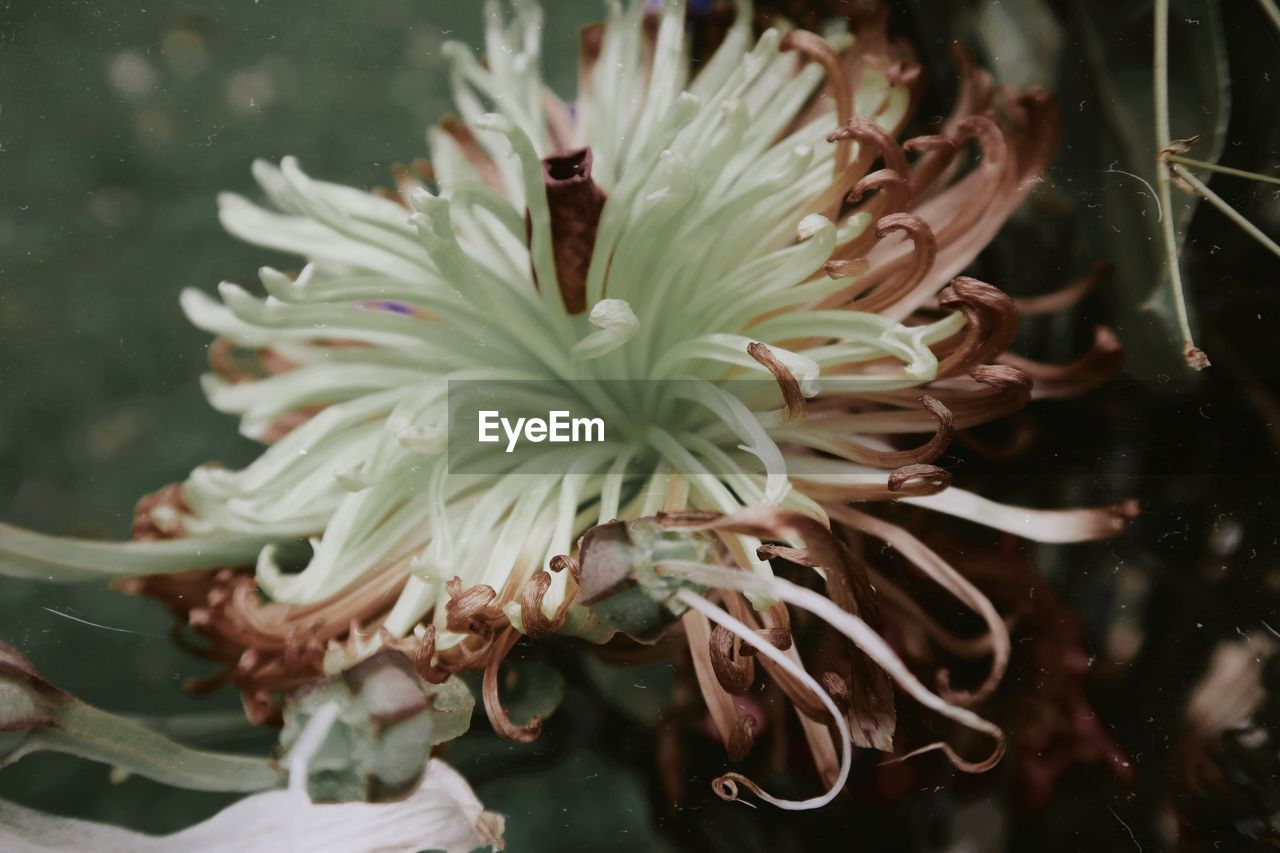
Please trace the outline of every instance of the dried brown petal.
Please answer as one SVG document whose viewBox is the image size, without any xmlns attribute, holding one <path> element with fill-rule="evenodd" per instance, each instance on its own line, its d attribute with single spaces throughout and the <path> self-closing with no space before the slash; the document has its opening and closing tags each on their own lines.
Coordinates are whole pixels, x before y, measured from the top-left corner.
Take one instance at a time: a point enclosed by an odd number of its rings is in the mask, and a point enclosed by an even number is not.
<svg viewBox="0 0 1280 853">
<path fill-rule="evenodd" d="M 579 561 L 568 555 L 555 555 L 549 562 L 549 567 L 552 572 L 558 573 L 567 569 L 573 578 L 577 583 L 581 583 L 581 567 Z"/>
<path fill-rule="evenodd" d="M 768 543 L 764 543 L 756 549 L 756 553 L 759 558 L 765 560 L 776 558 L 786 560 L 795 564 L 812 568 L 817 566 L 810 552 L 804 549 Z"/>
<path fill-rule="evenodd" d="M 751 657 L 737 653 L 735 636 L 722 626 L 717 625 L 712 628 L 708 644 L 708 651 L 713 672 L 720 686 L 730 695 L 743 695 L 749 692 L 754 684 L 755 674 L 754 663 Z"/>
<path fill-rule="evenodd" d="M 915 288 L 931 270 L 937 254 L 936 241 L 927 223 L 915 215 L 903 213 L 894 213 L 878 219 L 876 226 L 867 237 L 882 240 L 894 232 L 902 232 L 913 246 L 912 264 L 902 269 L 900 275 L 888 279 L 862 275 L 848 287 L 824 298 L 820 304 L 827 307 L 844 305 L 853 297 L 871 291 L 870 295 L 864 296 L 848 305 L 849 309 L 879 313 Z M 865 258 L 852 261 L 828 261 L 828 272 L 838 264 L 861 264 L 855 271 L 862 274 L 869 265 Z M 851 243 L 849 249 L 841 248 L 841 253 L 854 250 Z M 851 273 L 844 275 L 832 275 L 833 278 L 845 277 Z"/>
<path fill-rule="evenodd" d="M 895 138 L 876 122 L 862 117 L 854 117 L 840 125 L 837 129 L 828 134 L 827 142 L 854 140 L 869 148 L 883 158 L 887 169 L 898 174 L 908 174 L 908 166 L 904 152 Z"/>
<path fill-rule="evenodd" d="M 208 347 L 207 359 L 211 369 L 226 382 L 233 384 L 261 378 L 262 371 L 243 357 L 243 353 L 237 355 L 238 345 L 228 338 L 220 336 L 214 339 Z"/>
<path fill-rule="evenodd" d="M 552 575 L 545 571 L 539 571 L 533 575 L 525 586 L 520 596 L 521 617 L 525 634 L 533 639 L 539 639 L 558 632 L 563 626 L 572 599 L 567 596 L 558 608 L 554 618 L 546 617 L 543 610 L 543 599 L 552 582 Z"/>
<path fill-rule="evenodd" d="M 813 448 L 861 464 L 884 469 L 896 469 L 906 465 L 924 463 L 939 457 L 950 444 L 956 424 L 956 419 L 948 406 L 930 395 L 920 395 L 917 402 L 934 420 L 935 432 L 925 443 L 915 448 L 903 450 L 884 450 L 869 446 L 845 437 L 849 418 L 833 417 L 811 418 L 800 426 L 780 433 L 787 441 Z"/>
<path fill-rule="evenodd" d="M 759 628 L 755 633 L 775 648 L 785 651 L 792 647 L 793 641 L 790 630 L 786 628 L 776 627 Z M 756 650 L 747 643 L 739 643 L 739 655 L 756 655 Z"/>
<path fill-rule="evenodd" d="M 936 493 L 948 487 L 951 481 L 950 471 L 929 464 L 911 464 L 895 469 L 889 476 L 887 486 L 889 491 L 905 497 Z"/>
<path fill-rule="evenodd" d="M 697 611 L 689 610 L 680 618 L 684 629 L 697 684 L 715 729 L 723 744 L 728 747 L 737 716 L 732 696 L 721 687 L 711 657 L 711 624 L 707 617 Z"/>
<path fill-rule="evenodd" d="M 456 577 L 446 582 L 446 590 L 450 597 L 446 605 L 446 627 L 450 632 L 478 634 L 486 632 L 493 623 L 505 621 L 505 617 L 500 608 L 491 603 L 498 597 L 496 591 L 488 585 L 479 584 L 463 589 L 460 577 Z"/>
<path fill-rule="evenodd" d="M 1123 365 L 1123 350 L 1115 333 L 1105 327 L 1097 327 L 1091 349 L 1073 361 L 1058 365 L 1036 361 L 1008 353 L 1001 356 L 1000 362 L 1016 367 L 1031 378 L 1034 383 L 1032 394 L 1035 399 L 1056 398 L 1074 396 L 1087 392 L 1118 373 Z"/>
<path fill-rule="evenodd" d="M 736 762 L 743 761 L 750 753 L 757 739 L 756 727 L 757 723 L 754 717 L 748 714 L 739 717 L 734 725 L 727 747 L 727 754 L 730 760 Z"/>
<path fill-rule="evenodd" d="M 829 278 L 838 279 L 863 276 L 871 266 L 864 257 L 850 260 L 829 260 L 824 265 L 824 271 Z"/>
<path fill-rule="evenodd" d="M 879 617 L 874 594 L 864 569 L 821 522 L 800 513 L 773 507 L 751 507 L 734 514 L 707 520 L 705 513 L 692 517 L 686 513 L 664 513 L 657 516 L 664 526 L 677 529 L 725 531 L 769 539 L 798 539 L 804 542 L 814 563 L 827 569 L 827 593 L 835 604 L 878 630 Z M 847 646 L 850 662 L 849 681 L 858 686 L 850 711 L 852 735 L 855 745 L 891 751 L 895 718 L 892 685 L 888 675 L 850 642 Z M 769 673 L 777 678 L 775 669 Z"/>
<path fill-rule="evenodd" d="M 1036 316 L 1055 313 L 1066 309 L 1076 304 L 1101 283 L 1110 277 L 1114 265 L 1108 261 L 1098 261 L 1092 267 L 1089 272 L 1073 281 L 1064 287 L 1041 296 L 1014 298 L 1015 306 L 1021 316 Z"/>
<path fill-rule="evenodd" d="M 535 716 L 522 726 L 515 725 L 508 716 L 500 701 L 498 686 L 498 675 L 501 664 L 519 639 L 519 633 L 509 627 L 491 647 L 485 668 L 482 683 L 483 704 L 492 727 L 499 736 L 521 743 L 527 743 L 537 738 L 540 733 L 542 725 L 541 720 Z"/>
<path fill-rule="evenodd" d="M 910 201 L 909 183 L 905 175 L 890 169 L 881 169 L 867 175 L 857 182 L 846 198 L 846 204 L 855 205 L 861 202 L 867 193 L 878 191 L 882 200 L 877 209 L 881 214 L 895 212 L 905 209 Z"/>
<path fill-rule="evenodd" d="M 975 366 L 991 362 L 1011 345 L 1017 333 L 1018 315 L 1012 300 L 1000 290 L 986 283 L 964 276 L 958 276 L 938 297 L 943 308 L 958 310 L 965 316 L 967 323 L 958 345 L 939 362 L 938 377 L 944 377 L 966 372 Z"/>
<path fill-rule="evenodd" d="M 916 288 L 932 269 L 937 256 L 937 243 L 932 231 L 924 220 L 912 214 L 897 213 L 881 218 L 877 223 L 873 234 L 880 240 L 895 232 L 901 232 L 912 242 L 914 263 L 899 277 L 879 286 L 871 294 L 852 303 L 850 309 L 875 313 L 880 313 Z"/>
<path fill-rule="evenodd" d="M 939 255 L 932 271 L 916 288 L 884 313 L 895 319 L 904 319 L 921 307 L 928 305 L 947 282 L 969 265 L 1038 182 L 1051 157 L 1059 126 L 1057 104 L 1040 90 L 1021 94 L 1002 91 L 1001 114 L 1006 120 L 1003 127 L 987 115 L 966 115 L 945 129 L 961 144 L 973 138 L 982 149 L 977 167 L 951 186 L 945 184 L 962 158 L 953 158 L 947 167 L 929 181 L 944 187 L 931 195 L 924 182 L 917 188 L 913 174 L 913 196 L 922 200 L 912 210 L 929 224 L 938 241 Z M 912 261 L 906 248 L 880 243 L 867 252 L 873 268 L 870 277 L 875 281 L 886 280 Z M 922 157 L 917 169 L 932 156 L 935 167 L 940 159 L 931 151 Z"/>
<path fill-rule="evenodd" d="M 783 692 L 801 717 L 803 724 L 822 724 L 821 729 L 825 734 L 825 726 L 830 720 L 828 711 L 817 697 L 788 671 L 778 666 L 767 657 L 757 654 L 756 659 L 764 668 L 769 677 Z M 757 635 L 765 639 L 764 630 L 757 627 L 757 613 L 739 594 L 726 594 L 726 603 L 731 613 L 746 625 L 752 628 Z M 804 668 L 795 646 L 790 644 L 786 647 L 780 647 L 797 666 Z M 835 757 L 830 748 L 830 738 L 826 737 L 829 757 Z M 785 611 L 786 605 L 779 605 Z"/>
<path fill-rule="evenodd" d="M 785 33 L 780 43 L 780 51 L 796 51 L 822 66 L 826 74 L 827 83 L 832 92 L 837 123 L 843 126 L 852 118 L 853 100 L 849 83 L 838 57 L 827 41 L 814 33 L 801 29 L 791 29 Z M 827 140 L 837 144 L 834 166 L 835 175 L 839 176 L 849 163 L 851 145 L 847 136 Z"/>
<path fill-rule="evenodd" d="M 851 692 L 848 682 L 835 672 L 828 671 L 821 674 L 819 680 L 839 709 L 846 712 L 850 709 L 852 698 Z"/>
<path fill-rule="evenodd" d="M 139 499 L 135 507 L 131 528 L 132 538 L 137 541 L 151 541 L 184 537 L 185 533 L 181 517 L 191 513 L 183 498 L 180 484 L 174 483 Z"/>
<path fill-rule="evenodd" d="M 786 420 L 791 421 L 803 420 L 806 410 L 806 402 L 798 381 L 787 367 L 773 355 L 772 351 L 764 344 L 757 342 L 748 343 L 747 351 L 750 356 L 772 373 L 778 383 L 783 399 L 786 411 Z"/>
<path fill-rule="evenodd" d="M 951 687 L 949 672 L 944 668 L 938 675 L 941 697 L 956 704 L 971 705 L 986 698 L 997 688 L 1007 668 L 1010 651 L 1010 637 L 1005 623 L 989 599 L 945 560 L 916 537 L 903 528 L 849 507 L 830 507 L 833 517 L 890 545 L 935 582 L 985 621 L 991 641 L 992 663 L 988 675 L 981 685 L 969 692 L 955 690 Z"/>
</svg>

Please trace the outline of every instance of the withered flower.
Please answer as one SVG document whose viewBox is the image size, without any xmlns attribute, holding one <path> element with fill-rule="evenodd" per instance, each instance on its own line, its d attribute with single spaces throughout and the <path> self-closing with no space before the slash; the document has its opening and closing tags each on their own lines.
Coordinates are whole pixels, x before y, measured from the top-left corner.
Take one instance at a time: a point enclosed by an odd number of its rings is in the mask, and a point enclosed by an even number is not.
<svg viewBox="0 0 1280 853">
<path fill-rule="evenodd" d="M 405 652 L 429 682 L 463 669 L 485 670 L 483 701 L 498 732 L 522 740 L 537 735 L 537 723 L 513 725 L 498 703 L 497 670 L 519 637 L 563 633 L 599 642 L 677 609 L 719 734 L 737 755 L 757 736 L 724 698 L 748 688 L 761 668 L 793 697 L 831 791 L 797 806 L 827 803 L 847 774 L 850 745 L 893 749 L 893 682 L 932 710 L 995 741 L 985 758 L 964 758 L 946 744 L 933 744 L 966 771 L 987 768 L 1003 750 L 1000 730 L 968 709 L 998 683 L 1010 651 L 1004 622 L 981 592 L 913 535 L 864 511 L 869 502 L 900 500 L 1040 541 L 1069 542 L 1117 534 L 1130 507 L 1053 511 L 1004 506 L 953 486 L 937 461 L 956 432 L 1015 411 L 1034 398 L 1095 381 L 1117 362 L 1115 340 L 1103 332 L 1093 353 L 1064 369 L 1007 356 L 1018 323 L 1015 303 L 992 285 L 960 275 L 1035 186 L 1056 142 L 1057 107 L 1046 93 L 1005 90 L 961 56 L 957 106 L 933 133 L 902 140 L 922 83 L 909 48 L 888 37 L 883 13 L 864 14 L 823 36 L 776 22 L 757 37 L 746 0 L 693 73 L 684 2 L 635 2 L 582 30 L 578 94 L 570 107 L 538 77 L 541 10 L 518 1 L 511 23 L 487 4 L 485 62 L 457 43 L 448 46 L 457 111 L 430 131 L 431 165 L 397 170 L 395 192 L 370 193 L 309 178 L 293 159 L 253 167 L 270 208 L 231 194 L 219 199 L 223 225 L 242 239 L 307 259 L 297 276 L 263 268 L 265 299 L 225 282 L 218 301 L 191 289 L 181 299 L 191 321 L 216 336 L 204 390 L 215 408 L 241 416 L 241 433 L 271 445 L 243 471 L 209 465 L 140 504 L 133 543 L 107 546 L 0 528 L 0 564 L 7 573 L 56 580 L 108 576 L 167 603 L 210 641 L 203 651 L 230 664 L 221 680 L 236 682 L 255 721 L 276 718 L 283 693 L 389 645 Z M 588 447 L 540 446 L 563 467 L 509 468 L 485 475 L 452 472 L 445 448 L 450 380 L 550 381 L 543 403 L 641 427 Z M 880 618 L 929 619 L 847 553 L 848 537 L 885 541 L 986 621 L 990 676 L 973 690 L 923 684 L 877 632 Z M 635 562 L 581 552 L 606 543 L 629 549 L 636 531 L 607 525 L 668 511 L 658 536 L 677 556 L 654 556 L 647 594 L 618 603 L 637 579 Z M 813 677 L 790 644 L 788 604 L 813 612 L 849 642 Z M 796 560 L 821 575 L 827 596 L 772 576 L 770 558 Z M 770 399 L 743 399 L 724 386 L 740 377 L 766 380 Z M 306 537 L 312 545 L 301 566 L 289 566 L 285 552 Z M 644 393 L 616 394 L 616 379 L 643 383 Z M 695 590 L 717 589 L 728 613 Z"/>
<path fill-rule="evenodd" d="M 1280 703 L 1276 702 L 1280 659 L 1274 633 L 1258 631 L 1234 640 L 1219 642 L 1189 697 L 1175 755 L 1173 796 L 1170 804 L 1177 819 L 1179 849 L 1195 853 L 1211 850 L 1268 850 L 1280 846 L 1280 807 L 1278 803 L 1276 733 L 1280 726 Z"/>
</svg>

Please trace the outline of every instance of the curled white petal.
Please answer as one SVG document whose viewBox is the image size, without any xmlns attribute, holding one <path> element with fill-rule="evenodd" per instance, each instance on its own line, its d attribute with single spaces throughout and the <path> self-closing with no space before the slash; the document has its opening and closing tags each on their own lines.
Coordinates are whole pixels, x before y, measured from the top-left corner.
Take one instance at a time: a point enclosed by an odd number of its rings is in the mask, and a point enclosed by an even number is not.
<svg viewBox="0 0 1280 853">
<path fill-rule="evenodd" d="M 1 849 L 36 853 L 72 850 L 92 850 L 98 853 L 147 853 L 172 850 L 233 851 L 240 853 L 271 853 L 282 850 L 345 850 L 414 851 L 434 848 L 452 853 L 466 853 L 481 847 L 502 848 L 503 816 L 486 811 L 463 777 L 441 760 L 431 758 L 420 786 L 407 798 L 398 802 L 314 804 L 303 790 L 268 791 L 242 799 L 208 819 L 185 830 L 165 836 L 152 836 L 106 824 L 47 814 L 0 799 L 0 845 Z"/>
</svg>

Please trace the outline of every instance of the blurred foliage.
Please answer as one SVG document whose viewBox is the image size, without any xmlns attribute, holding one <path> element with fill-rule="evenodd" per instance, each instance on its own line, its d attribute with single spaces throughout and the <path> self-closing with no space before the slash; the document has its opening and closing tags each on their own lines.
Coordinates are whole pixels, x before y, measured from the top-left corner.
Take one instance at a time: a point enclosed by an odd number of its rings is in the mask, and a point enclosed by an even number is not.
<svg viewBox="0 0 1280 853">
<path fill-rule="evenodd" d="M 1154 192 L 1156 158 L 1152 80 L 1152 3 L 1144 2 L 1018 0 L 951 3 L 952 15 L 929 14 L 929 0 L 906 0 L 935 43 L 927 58 L 949 81 L 953 74 L 947 55 L 936 46 L 955 37 L 975 51 L 1001 84 L 1044 87 L 1058 96 L 1064 123 L 1057 156 L 1046 182 L 1013 226 L 1043 245 L 1042 251 L 1007 257 L 994 281 L 1020 295 L 1050 291 L 1086 270 L 1092 261 L 1106 258 L 1115 268 L 1103 297 L 1108 321 L 1125 343 L 1128 373 L 1144 379 L 1186 374 L 1169 288 L 1160 230 L 1161 211 Z M 1170 0 L 1170 121 L 1174 139 L 1200 135 L 1194 156 L 1216 162 L 1226 146 L 1231 97 L 1228 41 L 1217 0 Z M 1171 214 L 1183 238 L 1198 205 L 1198 196 L 1177 192 Z M 942 114 L 949 100 L 934 102 L 932 114 Z M 1196 310 L 1194 297 L 1189 307 L 1194 325 Z M 1254 24 L 1268 26 L 1259 11 Z M 1059 319 L 1058 333 L 1072 318 Z M 1021 245 L 1006 239 L 1006 248 Z M 1061 357 L 1066 351 L 1044 354 Z"/>
<path fill-rule="evenodd" d="M 1110 320 L 1126 341 L 1130 374 L 1149 379 L 1159 373 L 1184 374 L 1181 335 L 1176 324 L 1159 221 L 1162 216 L 1171 216 L 1182 240 L 1198 204 L 1198 196 L 1182 193 L 1174 196 L 1174 210 L 1162 211 L 1150 188 L 1156 181 L 1154 114 L 1150 49 L 1153 19 L 1149 10 L 1115 10 L 1115 3 L 1071 3 L 1067 22 L 1080 54 L 1064 67 L 1057 90 L 1067 116 L 1062 151 L 1053 175 L 1072 200 L 1082 230 L 1081 249 L 1114 264 Z M 1201 136 L 1196 155 L 1216 162 L 1225 146 L 1230 106 L 1228 57 L 1216 0 L 1184 0 L 1170 4 L 1170 124 L 1174 139 Z M 1071 121 L 1070 109 L 1078 94 L 1080 101 L 1098 100 L 1102 123 Z M 1104 176 L 1100 187 L 1085 176 Z M 1188 307 L 1195 323 L 1194 299 Z M 1076 103 L 1077 116 L 1084 110 Z"/>
</svg>

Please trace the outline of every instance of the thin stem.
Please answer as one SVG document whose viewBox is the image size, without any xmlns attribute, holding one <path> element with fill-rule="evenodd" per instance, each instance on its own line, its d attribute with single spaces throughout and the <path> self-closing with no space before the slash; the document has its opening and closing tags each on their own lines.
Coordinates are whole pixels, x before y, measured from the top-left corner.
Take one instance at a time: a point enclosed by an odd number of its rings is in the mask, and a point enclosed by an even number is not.
<svg viewBox="0 0 1280 853">
<path fill-rule="evenodd" d="M 1173 164 L 1169 167 L 1183 180 L 1188 184 L 1201 196 L 1229 218 L 1254 239 L 1274 254 L 1280 257 L 1280 247 L 1245 217 L 1237 211 L 1183 166 L 1178 164 Z"/>
<path fill-rule="evenodd" d="M 1280 31 L 1280 9 L 1273 0 L 1258 0 L 1260 6 L 1270 19 L 1275 27 Z"/>
<path fill-rule="evenodd" d="M 1280 185 L 1280 178 L 1238 169 L 1175 154 L 1168 154 L 1165 159 L 1169 162 L 1176 163 L 1190 167 L 1257 181 Z"/>
<path fill-rule="evenodd" d="M 1158 154 L 1156 166 L 1156 184 L 1160 207 L 1165 212 L 1161 222 L 1164 246 L 1175 314 L 1183 340 L 1184 356 L 1188 365 L 1198 370 L 1210 365 L 1207 358 L 1194 342 L 1187 311 L 1184 288 L 1179 262 L 1177 240 L 1171 202 L 1170 180 L 1168 172 Z M 1168 0 L 1155 0 L 1154 27 L 1154 53 L 1153 70 L 1157 152 L 1164 152 L 1170 145 L 1168 86 Z"/>
<path fill-rule="evenodd" d="M 131 721 L 69 698 L 58 711 L 56 725 L 35 730 L 20 749 L 22 753 L 43 749 L 68 753 L 109 764 L 168 785 L 194 790 L 249 792 L 279 787 L 284 780 L 281 774 L 264 758 L 194 749 L 171 740 Z"/>
</svg>

